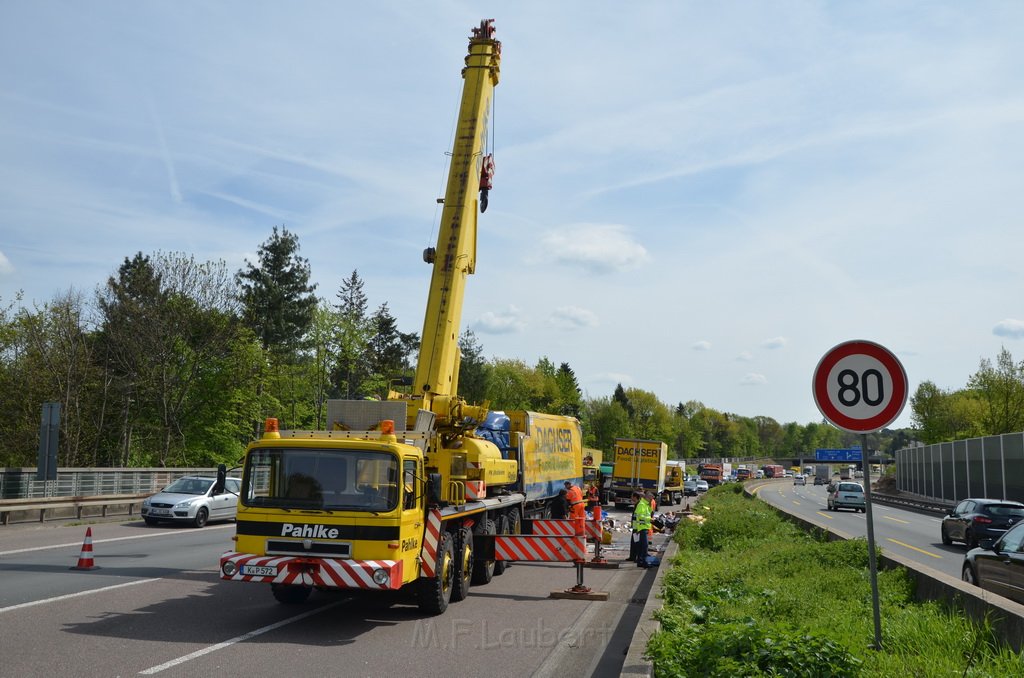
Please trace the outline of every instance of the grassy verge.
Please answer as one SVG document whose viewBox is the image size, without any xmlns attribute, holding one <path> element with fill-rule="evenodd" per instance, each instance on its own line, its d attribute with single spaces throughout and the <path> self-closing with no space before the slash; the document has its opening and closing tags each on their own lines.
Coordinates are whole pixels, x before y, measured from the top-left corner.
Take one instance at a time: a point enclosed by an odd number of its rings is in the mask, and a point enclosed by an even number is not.
<svg viewBox="0 0 1024 678">
<path fill-rule="evenodd" d="M 700 524 L 683 520 L 674 537 L 681 547 L 664 579 L 664 608 L 658 613 L 663 629 L 650 639 L 647 650 L 658 678 L 673 676 L 860 676 L 904 678 L 958 676 L 1024 676 L 1024 658 L 999 643 L 988 629 L 974 625 L 960 615 L 937 604 L 920 604 L 913 600 L 912 584 L 903 569 L 878 572 L 883 651 L 869 650 L 874 634 L 866 539 L 830 542 L 814 538 L 783 519 L 762 502 L 742 496 L 739 483 L 716 488 L 700 503 L 707 520 Z"/>
</svg>

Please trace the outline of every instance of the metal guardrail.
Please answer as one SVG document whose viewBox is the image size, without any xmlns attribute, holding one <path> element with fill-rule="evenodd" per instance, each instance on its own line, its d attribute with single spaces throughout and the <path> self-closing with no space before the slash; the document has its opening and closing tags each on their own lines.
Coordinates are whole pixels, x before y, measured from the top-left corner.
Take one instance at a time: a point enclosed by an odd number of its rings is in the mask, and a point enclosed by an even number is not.
<svg viewBox="0 0 1024 678">
<path fill-rule="evenodd" d="M 0 501 L 22 499 L 40 499 L 124 495 L 154 493 L 179 477 L 187 475 L 215 475 L 216 468 L 91 468 L 63 467 L 57 470 L 57 480 L 37 480 L 35 468 L 0 468 Z"/>
<path fill-rule="evenodd" d="M 945 515 L 951 512 L 955 507 L 955 503 L 937 501 L 933 499 L 909 495 L 892 495 L 872 490 L 871 497 L 873 502 L 890 505 L 935 515 Z"/>
<path fill-rule="evenodd" d="M 123 507 L 128 516 L 134 516 L 136 507 L 141 506 L 141 501 L 153 493 L 144 494 L 96 496 L 92 497 L 65 497 L 46 499 L 20 499 L 0 501 L 0 525 L 9 525 L 14 517 L 14 522 L 24 522 L 35 521 L 36 512 L 38 512 L 38 522 L 44 522 L 48 519 L 68 518 L 72 516 L 76 519 L 95 516 L 82 516 L 88 509 L 97 507 L 101 509 L 98 517 L 107 517 L 110 507 Z M 67 513 L 69 515 L 55 515 L 59 512 Z"/>
</svg>

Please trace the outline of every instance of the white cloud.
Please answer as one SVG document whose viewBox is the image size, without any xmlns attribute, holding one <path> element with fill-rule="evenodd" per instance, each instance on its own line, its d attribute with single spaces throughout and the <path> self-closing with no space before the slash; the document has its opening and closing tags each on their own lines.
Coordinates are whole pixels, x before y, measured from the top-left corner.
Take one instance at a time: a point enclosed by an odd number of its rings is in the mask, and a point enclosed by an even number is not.
<svg viewBox="0 0 1024 678">
<path fill-rule="evenodd" d="M 740 384 L 746 386 L 757 386 L 767 384 L 768 381 L 765 375 L 757 373 L 749 373 L 741 379 Z"/>
<path fill-rule="evenodd" d="M 691 345 L 691 349 L 695 351 L 710 351 L 712 347 L 711 342 L 706 340 L 700 340 Z"/>
<path fill-rule="evenodd" d="M 0 275 L 10 274 L 14 272 L 14 267 L 7 258 L 1 250 L 0 253 Z"/>
<path fill-rule="evenodd" d="M 479 319 L 473 325 L 473 329 L 483 334 L 507 334 L 523 332 L 527 324 L 521 317 L 521 310 L 512 304 L 507 310 L 499 312 L 488 311 L 481 315 Z"/>
<path fill-rule="evenodd" d="M 574 224 L 542 236 L 542 258 L 558 263 L 581 267 L 593 273 L 623 272 L 635 269 L 648 262 L 649 256 L 647 250 L 632 237 L 625 226 L 613 224 Z"/>
<path fill-rule="evenodd" d="M 590 327 L 597 327 L 599 324 L 596 314 L 589 310 L 574 306 L 565 306 L 555 309 L 550 318 L 551 322 L 556 326 L 566 329 L 571 330 Z"/>
<path fill-rule="evenodd" d="M 994 335 L 1008 338 L 1017 339 L 1024 338 L 1024 321 L 1012 319 L 1005 319 L 996 324 L 992 331 Z"/>
<path fill-rule="evenodd" d="M 737 355 L 736 359 L 737 361 L 746 362 L 753 360 L 753 354 L 748 351 L 743 351 Z"/>
<path fill-rule="evenodd" d="M 782 347 L 786 345 L 787 341 L 785 337 L 780 336 L 764 340 L 761 344 L 761 347 L 768 349 L 777 349 Z"/>
</svg>

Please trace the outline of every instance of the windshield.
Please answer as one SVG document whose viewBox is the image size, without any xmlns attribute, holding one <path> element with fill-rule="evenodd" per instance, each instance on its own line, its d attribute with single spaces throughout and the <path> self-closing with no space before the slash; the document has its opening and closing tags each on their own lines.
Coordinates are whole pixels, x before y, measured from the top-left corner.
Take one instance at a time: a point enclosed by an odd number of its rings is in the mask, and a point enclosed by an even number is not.
<svg viewBox="0 0 1024 678">
<path fill-rule="evenodd" d="M 205 495 L 214 481 L 213 479 L 184 477 L 176 480 L 162 490 L 167 493 L 201 495 Z"/>
<path fill-rule="evenodd" d="M 255 507 L 382 512 L 396 508 L 398 500 L 398 460 L 394 455 L 376 451 L 297 448 L 271 448 L 253 450 L 247 459 L 243 484 L 243 504 Z"/>
</svg>

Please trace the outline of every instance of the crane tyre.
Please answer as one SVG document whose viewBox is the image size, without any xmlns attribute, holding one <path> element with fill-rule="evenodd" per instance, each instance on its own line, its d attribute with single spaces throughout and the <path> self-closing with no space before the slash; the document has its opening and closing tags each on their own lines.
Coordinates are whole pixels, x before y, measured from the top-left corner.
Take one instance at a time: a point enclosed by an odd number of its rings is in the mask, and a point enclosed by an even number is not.
<svg viewBox="0 0 1024 678">
<path fill-rule="evenodd" d="M 485 561 L 480 559 L 475 559 L 473 566 L 472 584 L 477 585 L 484 585 L 490 583 L 494 574 L 495 564 L 494 560 Z M 485 534 L 492 535 L 496 533 L 496 527 L 494 521 L 490 519 L 486 519 L 476 524 L 475 530 L 477 534 Z"/>
<path fill-rule="evenodd" d="M 455 568 L 451 596 L 451 602 L 458 602 L 463 600 L 467 597 L 472 578 L 474 558 L 473 545 L 473 536 L 470 528 L 464 527 L 458 530 L 454 543 L 454 562 Z"/>
<path fill-rule="evenodd" d="M 442 530 L 438 542 L 436 568 L 434 577 L 421 579 L 418 594 L 418 608 L 426 614 L 436 615 L 444 613 L 450 603 L 453 587 L 455 570 L 453 541 L 450 533 Z"/>
</svg>

